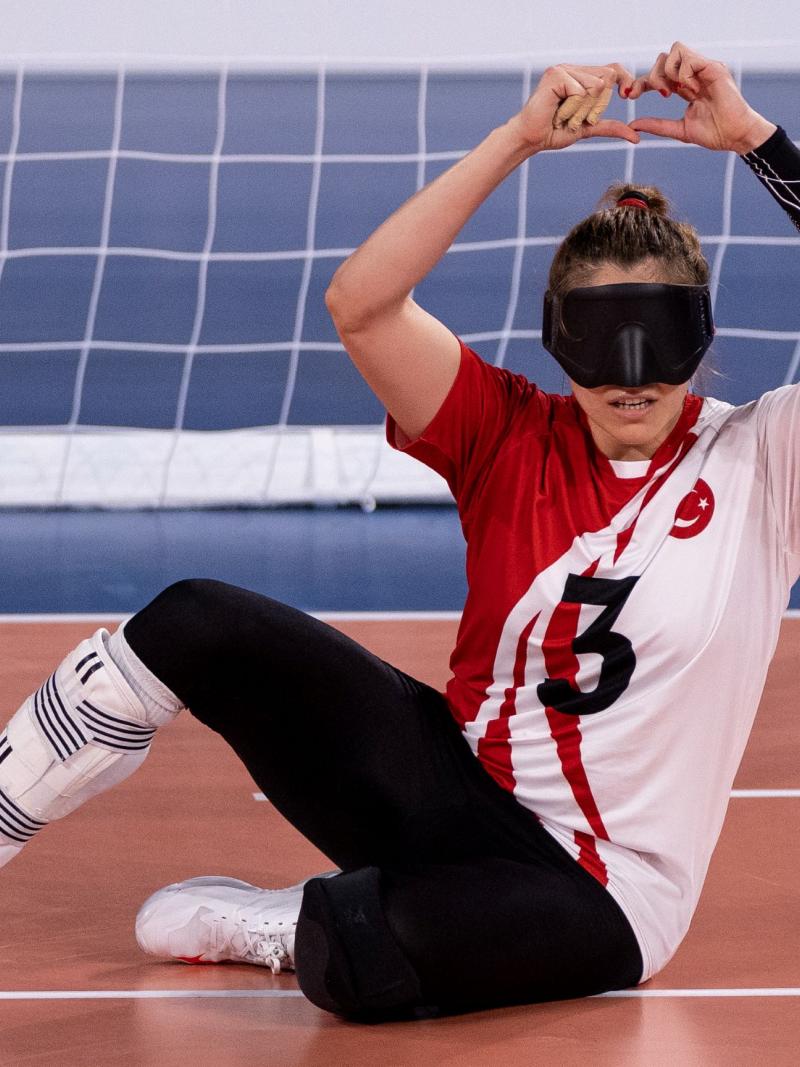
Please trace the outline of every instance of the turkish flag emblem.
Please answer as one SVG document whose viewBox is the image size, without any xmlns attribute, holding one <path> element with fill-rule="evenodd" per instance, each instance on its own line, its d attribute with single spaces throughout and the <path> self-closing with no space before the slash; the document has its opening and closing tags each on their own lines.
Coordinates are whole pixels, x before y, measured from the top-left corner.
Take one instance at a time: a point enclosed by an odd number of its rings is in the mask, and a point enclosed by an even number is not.
<svg viewBox="0 0 800 1067">
<path fill-rule="evenodd" d="M 674 523 L 669 535 L 677 538 L 684 539 L 694 537 L 703 531 L 708 525 L 714 512 L 715 502 L 712 490 L 704 480 L 698 479 L 694 487 L 681 501 L 676 511 Z"/>
</svg>

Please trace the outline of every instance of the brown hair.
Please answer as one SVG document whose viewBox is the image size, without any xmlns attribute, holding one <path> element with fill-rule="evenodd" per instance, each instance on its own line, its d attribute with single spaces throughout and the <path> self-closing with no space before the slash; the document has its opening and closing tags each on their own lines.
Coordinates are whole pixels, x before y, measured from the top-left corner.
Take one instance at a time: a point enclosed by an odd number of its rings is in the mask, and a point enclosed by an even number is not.
<svg viewBox="0 0 800 1067">
<path fill-rule="evenodd" d="M 570 289 L 586 284 L 595 270 L 606 263 L 625 269 L 650 262 L 654 280 L 662 280 L 675 284 L 708 284 L 710 271 L 696 231 L 692 225 L 670 218 L 668 201 L 657 187 L 635 185 L 618 182 L 610 186 L 599 202 L 597 210 L 572 228 L 556 251 L 549 273 L 549 290 L 555 297 L 562 297 Z M 649 206 L 619 206 L 618 201 L 637 196 L 645 197 Z"/>
</svg>

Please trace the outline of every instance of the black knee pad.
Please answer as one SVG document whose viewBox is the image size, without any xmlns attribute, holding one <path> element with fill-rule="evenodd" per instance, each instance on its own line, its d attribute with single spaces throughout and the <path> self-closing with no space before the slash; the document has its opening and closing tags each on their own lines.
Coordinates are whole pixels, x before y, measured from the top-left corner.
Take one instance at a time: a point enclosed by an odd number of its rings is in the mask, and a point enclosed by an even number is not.
<svg viewBox="0 0 800 1067">
<path fill-rule="evenodd" d="M 296 931 L 294 958 L 298 981 L 303 993 L 311 1002 L 327 1011 L 367 1019 L 395 1017 L 410 1012 L 420 1004 L 421 994 L 418 977 L 391 933 L 380 901 L 380 874 L 377 868 L 370 867 L 329 878 L 313 879 L 306 885 Z"/>
</svg>

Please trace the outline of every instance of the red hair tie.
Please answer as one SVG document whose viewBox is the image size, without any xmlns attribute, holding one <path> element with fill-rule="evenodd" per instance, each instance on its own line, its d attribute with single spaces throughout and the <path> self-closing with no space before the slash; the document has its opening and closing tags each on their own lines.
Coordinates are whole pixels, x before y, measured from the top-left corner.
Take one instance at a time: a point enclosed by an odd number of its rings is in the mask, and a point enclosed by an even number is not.
<svg viewBox="0 0 800 1067">
<path fill-rule="evenodd" d="M 649 203 L 642 198 L 636 197 L 628 197 L 618 201 L 616 206 L 632 206 L 645 209 L 649 209 Z"/>
</svg>

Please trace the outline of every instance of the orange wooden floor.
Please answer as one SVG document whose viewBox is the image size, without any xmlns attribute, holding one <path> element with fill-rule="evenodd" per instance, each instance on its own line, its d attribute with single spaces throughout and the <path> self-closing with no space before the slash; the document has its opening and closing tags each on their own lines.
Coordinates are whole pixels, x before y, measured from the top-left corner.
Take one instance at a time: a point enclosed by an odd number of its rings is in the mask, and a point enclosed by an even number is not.
<svg viewBox="0 0 800 1067">
<path fill-rule="evenodd" d="M 734 796 L 691 933 L 670 965 L 634 997 L 611 997 L 491 1011 L 452 1019 L 366 1027 L 345 1022 L 317 1010 L 299 995 L 293 978 L 239 965 L 202 968 L 150 963 L 139 953 L 132 934 L 133 916 L 144 897 L 164 883 L 203 873 L 226 873 L 265 885 L 285 885 L 325 868 L 325 861 L 265 803 L 253 800 L 254 785 L 222 741 L 186 716 L 162 733 L 144 767 L 121 787 L 47 830 L 0 874 L 0 1064 L 69 1067 L 126 1064 L 142 1067 L 258 1065 L 489 1065 L 708 1067 L 800 1065 L 800 742 L 797 713 L 800 619 L 786 620 L 757 723 L 737 780 L 736 790 L 798 790 L 797 797 Z M 0 623 L 1 723 L 88 628 L 87 623 Z M 455 624 L 447 621 L 361 621 L 338 624 L 375 651 L 436 685 L 442 685 Z M 481 966 L 477 936 L 475 966 Z"/>
</svg>

